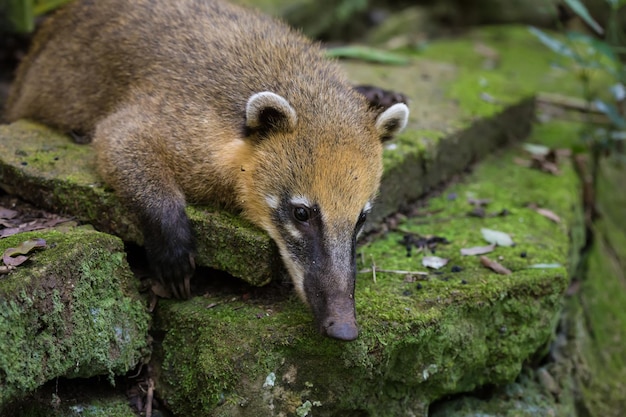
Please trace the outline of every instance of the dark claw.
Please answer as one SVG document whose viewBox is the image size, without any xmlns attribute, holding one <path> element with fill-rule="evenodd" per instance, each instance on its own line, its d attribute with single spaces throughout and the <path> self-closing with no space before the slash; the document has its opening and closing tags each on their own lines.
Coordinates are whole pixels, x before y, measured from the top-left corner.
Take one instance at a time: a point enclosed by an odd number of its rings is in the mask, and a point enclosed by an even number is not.
<svg viewBox="0 0 626 417">
<path fill-rule="evenodd" d="M 191 295 L 190 286 L 190 280 L 193 275 L 195 268 L 195 263 L 193 255 L 189 253 L 185 256 L 184 254 L 177 258 L 170 257 L 169 261 L 165 259 L 153 260 L 152 266 L 156 275 L 164 287 L 169 289 L 173 297 L 179 299 L 189 299 Z"/>
</svg>

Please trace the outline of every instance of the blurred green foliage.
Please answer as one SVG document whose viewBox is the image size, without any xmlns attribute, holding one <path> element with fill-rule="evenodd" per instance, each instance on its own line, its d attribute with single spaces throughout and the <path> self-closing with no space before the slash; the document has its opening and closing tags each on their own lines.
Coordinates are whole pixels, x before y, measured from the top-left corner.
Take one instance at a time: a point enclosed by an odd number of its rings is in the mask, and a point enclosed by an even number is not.
<svg viewBox="0 0 626 417">
<path fill-rule="evenodd" d="M 566 31 L 563 36 L 553 36 L 535 27 L 528 28 L 542 43 L 562 58 L 564 67 L 575 73 L 580 81 L 589 110 L 597 111 L 605 114 L 609 122 L 606 126 L 599 128 L 589 126 L 583 134 L 583 138 L 595 154 L 612 153 L 617 150 L 623 151 L 626 138 L 626 66 L 623 61 L 626 54 L 618 14 L 622 8 L 626 7 L 626 0 L 605 0 L 610 7 L 610 11 L 607 21 L 603 26 L 595 20 L 580 0 L 563 0 L 567 5 L 594 33 L 588 34 L 570 31 Z M 598 79 L 602 80 L 601 91 L 593 83 Z M 606 79 L 610 80 L 607 87 Z"/>
</svg>

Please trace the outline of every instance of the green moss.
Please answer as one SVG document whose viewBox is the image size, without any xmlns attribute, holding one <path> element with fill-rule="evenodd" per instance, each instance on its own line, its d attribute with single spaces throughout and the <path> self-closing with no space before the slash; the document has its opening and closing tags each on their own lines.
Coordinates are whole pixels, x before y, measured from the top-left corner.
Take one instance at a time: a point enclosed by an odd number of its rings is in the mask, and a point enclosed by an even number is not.
<svg viewBox="0 0 626 417">
<path fill-rule="evenodd" d="M 0 252 L 30 238 L 38 237 L 46 240 L 48 247 L 33 254 L 27 262 L 0 280 L 0 400 L 0 404 L 34 389 L 49 379 L 60 376 L 79 377 L 107 374 L 111 377 L 115 374 L 124 373 L 135 366 L 147 349 L 147 332 L 149 317 L 137 292 L 136 281 L 126 263 L 122 242 L 115 237 L 95 232 L 78 230 L 70 233 L 51 232 L 29 232 L 0 240 Z"/>
<path fill-rule="evenodd" d="M 447 95 L 458 102 L 463 110 L 461 114 L 475 117 L 493 115 L 501 105 L 510 103 L 518 97 L 533 95 L 539 92 L 559 93 L 583 98 L 582 77 L 589 77 L 591 94 L 603 97 L 608 94 L 607 86 L 610 82 L 607 76 L 598 71 L 583 71 L 568 59 L 555 54 L 542 44 L 531 34 L 526 26 L 494 26 L 477 29 L 458 39 L 433 42 L 419 52 L 417 56 L 458 65 L 459 69 L 458 75 L 454 82 L 448 85 Z M 494 51 L 494 57 L 488 57 L 476 51 L 476 45 L 485 45 Z"/>
</svg>

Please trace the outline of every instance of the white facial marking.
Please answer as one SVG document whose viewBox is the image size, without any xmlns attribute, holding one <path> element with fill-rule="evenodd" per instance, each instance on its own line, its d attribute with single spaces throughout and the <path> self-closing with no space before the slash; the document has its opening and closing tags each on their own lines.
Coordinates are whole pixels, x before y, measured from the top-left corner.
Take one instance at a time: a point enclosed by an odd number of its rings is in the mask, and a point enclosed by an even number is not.
<svg viewBox="0 0 626 417">
<path fill-rule="evenodd" d="M 265 198 L 266 202 L 270 208 L 275 209 L 277 209 L 279 205 L 279 200 L 276 196 L 270 195 L 266 195 Z"/>
<path fill-rule="evenodd" d="M 309 199 L 303 196 L 294 196 L 290 201 L 291 204 L 295 206 L 300 206 L 311 207 L 312 205 Z"/>
<path fill-rule="evenodd" d="M 372 207 L 372 204 L 369 200 L 365 205 L 363 209 L 363 212 L 367 214 L 368 213 L 371 211 Z"/>
<path fill-rule="evenodd" d="M 283 226 L 292 237 L 297 240 L 302 240 L 302 235 L 298 229 L 293 225 L 290 223 L 285 223 Z"/>
<path fill-rule="evenodd" d="M 304 290 L 304 272 L 301 266 L 292 259 L 292 255 L 282 243 L 278 243 L 280 253 L 284 263 L 288 270 L 296 292 L 300 298 L 304 303 L 309 304 Z"/>
</svg>

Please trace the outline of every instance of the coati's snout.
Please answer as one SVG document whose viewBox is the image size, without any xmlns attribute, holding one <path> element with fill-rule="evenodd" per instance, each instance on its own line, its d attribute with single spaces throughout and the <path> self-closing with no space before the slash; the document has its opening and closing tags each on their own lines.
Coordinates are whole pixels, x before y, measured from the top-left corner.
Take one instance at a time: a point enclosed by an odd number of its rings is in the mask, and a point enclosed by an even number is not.
<svg viewBox="0 0 626 417">
<path fill-rule="evenodd" d="M 347 277 L 328 277 L 324 278 L 312 276 L 305 278 L 305 292 L 307 301 L 310 306 L 321 334 L 335 339 L 348 341 L 355 340 L 359 333 L 356 319 L 354 293 L 354 274 L 350 273 Z M 346 292 L 335 292 L 329 288 L 324 289 L 314 284 L 326 281 L 331 282 L 345 281 L 349 284 Z"/>
</svg>

